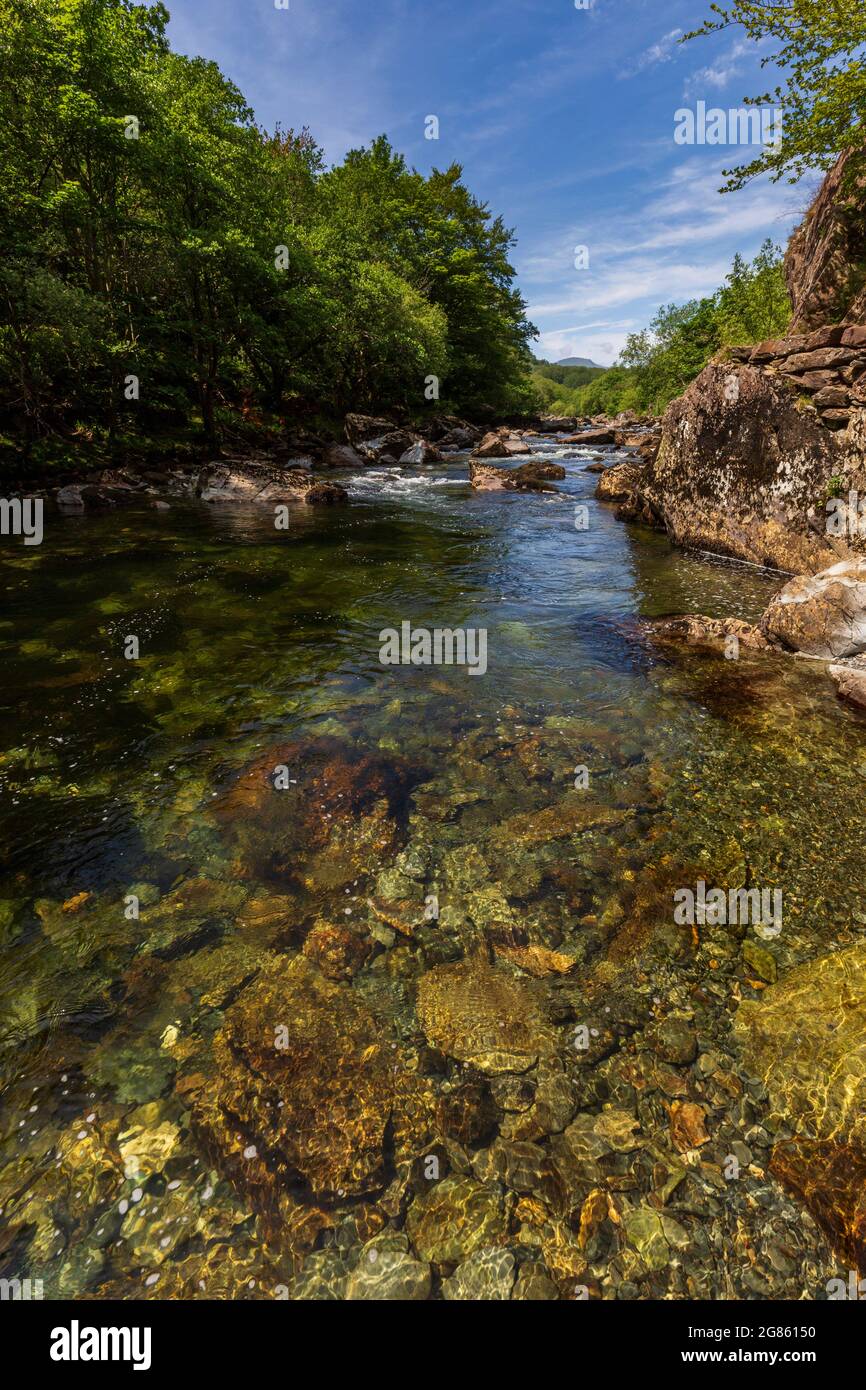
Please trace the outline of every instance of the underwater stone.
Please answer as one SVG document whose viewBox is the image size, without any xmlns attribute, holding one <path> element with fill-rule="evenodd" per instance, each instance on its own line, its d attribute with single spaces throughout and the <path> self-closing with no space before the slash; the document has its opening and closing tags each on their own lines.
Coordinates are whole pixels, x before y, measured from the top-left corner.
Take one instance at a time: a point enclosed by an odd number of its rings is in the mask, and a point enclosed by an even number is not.
<svg viewBox="0 0 866 1390">
<path fill-rule="evenodd" d="M 516 981 L 504 971 L 489 964 L 483 954 L 477 953 L 456 963 L 437 966 L 421 977 L 418 986 L 417 1010 L 420 1023 L 429 1043 L 449 1056 L 471 1064 L 488 1073 L 526 1072 L 537 1063 L 539 1056 L 552 1051 L 552 1040 L 549 1025 L 531 985 Z"/>
<path fill-rule="evenodd" d="M 515 1275 L 515 1264 L 513 1255 L 508 1250 L 492 1247 L 484 1247 L 477 1250 L 459 1266 L 452 1277 L 444 1281 L 442 1288 L 443 1297 L 447 1300 L 490 1301 L 501 1301 L 510 1299 Z"/>
<path fill-rule="evenodd" d="M 481 1246 L 505 1244 L 508 1225 L 503 1194 L 500 1188 L 480 1183 L 471 1178 L 453 1177 L 444 1179 L 428 1192 L 417 1197 L 407 1213 L 406 1230 L 412 1244 L 421 1258 L 440 1265 L 460 1262 Z"/>
<path fill-rule="evenodd" d="M 422 1082 L 403 1071 L 379 1026 L 351 988 L 327 980 L 304 956 L 279 960 L 249 987 L 227 1014 L 225 1024 L 213 1043 L 219 1078 L 215 1092 L 205 1091 L 197 1097 L 196 1123 L 207 1132 L 231 1174 L 243 1187 L 273 1197 L 300 1176 L 315 1195 L 358 1195 L 382 1189 L 386 1181 L 386 1131 L 397 1152 L 419 1150 L 431 1132 L 432 1100 Z"/>
<path fill-rule="evenodd" d="M 795 1136 L 776 1146 L 772 1154 L 772 1170 L 804 1200 L 839 1249 L 851 1260 L 866 1261 L 866 993 L 866 941 L 795 968 L 766 990 L 760 1000 L 741 1002 L 732 1029 L 747 1071 L 764 1082 L 773 1112 Z"/>
<path fill-rule="evenodd" d="M 312 890 L 341 887 L 377 867 L 399 849 L 405 833 L 406 801 L 417 776 L 401 758 L 385 758 L 329 736 L 275 746 L 249 766 L 213 803 L 214 815 L 238 850 L 248 871 L 261 877 L 301 883 Z M 281 778 L 287 785 L 275 786 L 275 778 Z M 276 772 L 287 768 L 287 776 Z"/>
</svg>

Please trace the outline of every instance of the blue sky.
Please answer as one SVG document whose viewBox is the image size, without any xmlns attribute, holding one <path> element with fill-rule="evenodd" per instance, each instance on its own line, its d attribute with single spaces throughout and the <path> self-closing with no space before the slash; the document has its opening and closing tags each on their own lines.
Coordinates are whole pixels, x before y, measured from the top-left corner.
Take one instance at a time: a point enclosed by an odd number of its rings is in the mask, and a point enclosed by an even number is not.
<svg viewBox="0 0 866 1390">
<path fill-rule="evenodd" d="M 739 148 L 674 144 L 675 110 L 702 101 L 725 109 L 773 85 L 754 48 L 737 29 L 678 45 L 679 34 L 697 27 L 710 11 L 708 0 L 592 0 L 591 10 L 577 9 L 573 0 L 289 0 L 289 10 L 277 10 L 273 0 L 166 0 L 172 16 L 169 32 L 174 48 L 214 59 L 242 90 L 264 126 L 309 127 L 331 162 L 382 132 L 422 171 L 460 161 L 469 187 L 515 228 L 517 278 L 541 337 L 533 350 L 542 357 L 587 356 L 607 366 L 614 360 L 628 332 L 645 327 L 658 305 L 710 292 L 722 282 L 735 252 L 751 257 L 768 235 L 782 245 L 816 185 L 754 183 L 739 193 L 718 196 L 721 169 L 750 155 Z M 432 114 L 439 119 L 439 140 L 425 139 L 425 119 Z M 588 247 L 589 268 L 574 268 L 577 246 Z"/>
</svg>

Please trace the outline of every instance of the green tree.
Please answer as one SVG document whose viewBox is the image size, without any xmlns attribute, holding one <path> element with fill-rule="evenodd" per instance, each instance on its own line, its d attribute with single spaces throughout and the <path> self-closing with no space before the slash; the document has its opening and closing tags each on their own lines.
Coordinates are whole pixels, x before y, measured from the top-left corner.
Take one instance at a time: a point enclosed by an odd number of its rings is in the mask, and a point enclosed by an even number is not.
<svg viewBox="0 0 866 1390">
<path fill-rule="evenodd" d="M 783 113 L 779 142 L 763 148 L 757 157 L 726 172 L 725 190 L 737 189 L 757 175 L 768 171 L 775 181 L 786 175 L 793 184 L 810 168 L 827 169 L 845 148 L 866 146 L 866 66 L 863 61 L 866 44 L 866 7 L 861 0 L 735 0 L 731 5 L 711 4 L 714 17 L 683 38 L 683 42 L 730 28 L 741 28 L 755 44 L 768 42 L 772 47 L 761 58 L 762 67 L 777 66 L 784 79 L 768 91 L 746 99 L 747 105 L 776 105 Z"/>
</svg>

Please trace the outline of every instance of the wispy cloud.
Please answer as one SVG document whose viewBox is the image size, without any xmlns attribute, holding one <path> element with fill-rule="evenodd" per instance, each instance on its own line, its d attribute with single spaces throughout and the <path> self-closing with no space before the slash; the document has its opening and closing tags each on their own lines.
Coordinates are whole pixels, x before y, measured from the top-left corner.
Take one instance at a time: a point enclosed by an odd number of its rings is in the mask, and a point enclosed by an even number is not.
<svg viewBox="0 0 866 1390">
<path fill-rule="evenodd" d="M 783 245 L 798 215 L 789 190 L 767 182 L 751 184 L 737 195 L 719 196 L 720 171 L 697 156 L 671 168 L 659 185 L 611 222 L 607 218 L 587 219 L 578 232 L 569 228 L 553 243 L 531 252 L 520 264 L 522 279 L 531 287 L 529 315 L 543 329 L 538 352 L 542 355 L 595 355 L 605 366 L 619 353 L 628 332 L 646 324 L 659 304 L 702 297 L 715 291 L 729 272 L 733 248 L 750 255 L 768 235 Z M 587 244 L 590 255 L 589 270 L 574 269 L 574 245 Z M 613 349 L 607 358 L 598 358 L 604 342 Z"/>
<path fill-rule="evenodd" d="M 679 40 L 683 33 L 682 29 L 678 27 L 673 29 L 646 49 L 629 65 L 621 73 L 621 77 L 629 77 L 662 63 L 670 61 L 678 45 Z"/>
</svg>

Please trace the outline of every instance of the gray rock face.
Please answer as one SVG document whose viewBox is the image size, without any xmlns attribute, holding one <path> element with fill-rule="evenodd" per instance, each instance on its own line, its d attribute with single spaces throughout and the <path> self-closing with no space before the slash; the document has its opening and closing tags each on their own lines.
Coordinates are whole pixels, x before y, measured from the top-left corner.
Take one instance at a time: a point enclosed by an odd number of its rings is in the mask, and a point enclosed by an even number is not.
<svg viewBox="0 0 866 1390">
<path fill-rule="evenodd" d="M 800 574 L 820 572 L 851 551 L 865 548 L 863 539 L 835 545 L 826 533 L 825 501 L 834 480 L 843 479 L 843 489 L 862 487 L 866 476 L 866 408 L 852 408 L 845 428 L 829 428 L 809 399 L 804 375 L 787 381 L 770 367 L 734 361 L 710 363 L 682 396 L 668 407 L 661 446 L 641 491 L 661 518 L 673 542 Z M 809 359 L 809 352 L 791 355 Z"/>
<path fill-rule="evenodd" d="M 824 659 L 855 656 L 866 651 L 866 559 L 839 562 L 817 575 L 799 575 L 788 583 L 772 600 L 763 617 L 762 626 L 765 632 L 791 649 Z"/>
</svg>

